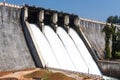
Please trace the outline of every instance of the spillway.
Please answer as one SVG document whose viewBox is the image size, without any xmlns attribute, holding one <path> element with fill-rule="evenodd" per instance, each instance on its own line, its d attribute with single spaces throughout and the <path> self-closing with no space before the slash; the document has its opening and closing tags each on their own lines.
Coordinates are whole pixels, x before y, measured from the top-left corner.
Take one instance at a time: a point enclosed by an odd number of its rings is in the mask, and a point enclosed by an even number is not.
<svg viewBox="0 0 120 80">
<path fill-rule="evenodd" d="M 101 74 L 97 66 L 91 56 L 84 44 L 80 38 L 77 34 L 73 29 L 70 29 L 70 37 L 62 27 L 58 27 L 56 33 L 54 31 L 50 26 L 45 26 L 43 27 L 44 33 L 42 33 L 40 29 L 37 25 L 33 24 L 30 24 L 30 27 L 29 27 L 31 31 L 30 30 L 34 42 L 34 44 L 38 44 L 36 46 L 36 48 L 40 49 L 38 51 L 39 56 L 41 59 L 43 64 L 47 67 L 60 69 L 72 71 L 87 73 L 100 75 Z"/>
<path fill-rule="evenodd" d="M 92 57 L 89 52 L 84 43 L 78 35 L 76 31 L 74 29 L 70 28 L 69 30 L 69 34 L 73 40 L 75 44 L 79 51 L 79 54 L 81 54 L 82 58 L 85 62 L 87 65 L 89 69 L 90 74 L 91 73 L 100 75 L 101 74 L 99 69 Z"/>
<path fill-rule="evenodd" d="M 72 22 L 69 24 L 68 18 L 69 20 L 68 16 L 62 15 L 62 17 L 60 13 L 59 18 L 58 24 L 59 26 L 56 25 L 57 18 L 55 17 L 58 15 L 54 14 L 52 18 L 52 13 L 48 13 L 51 11 L 46 11 L 45 15 L 44 13 L 43 15 L 43 11 L 42 11 L 38 13 L 37 10 L 32 10 L 32 9 L 27 12 L 27 8 L 24 9 L 26 9 L 24 15 L 24 21 L 27 27 L 32 39 L 34 45 L 36 49 L 37 53 L 33 53 L 35 59 L 36 54 L 38 54 L 37 56 L 39 57 L 40 61 L 36 61 L 38 65 L 39 65 L 44 68 L 46 67 L 49 68 L 53 68 L 70 71 L 85 73 L 99 75 L 101 75 L 101 73 L 97 65 L 92 57 L 90 52 L 88 50 L 84 43 L 78 34 L 74 29 L 71 28 L 75 26 L 74 24 L 76 24 Z M 71 27 L 67 27 L 68 25 L 73 26 Z M 72 21 L 75 21 L 71 19 L 69 19 Z M 53 21 L 50 20 L 53 19 Z M 38 63 L 40 62 L 41 64 Z M 66 17 L 63 17 L 64 16 Z"/>
<path fill-rule="evenodd" d="M 44 60 L 43 60 L 45 65 L 44 66 L 54 67 L 53 68 L 55 67 L 56 68 L 60 68 L 58 63 L 57 60 L 57 59 L 53 53 L 53 52 L 50 46 L 49 45 L 49 44 L 46 39 L 42 32 L 40 30 L 38 26 L 34 24 L 30 24 L 31 35 L 35 36 L 34 37 L 34 44 L 36 41 L 37 45 L 38 49 L 39 47 L 39 54 L 40 56 L 42 54 L 41 58 L 42 56 Z"/>
<path fill-rule="evenodd" d="M 65 46 L 67 51 L 68 51 L 69 54 L 71 59 L 72 59 L 73 64 L 74 62 L 75 68 L 78 70 L 76 71 L 80 71 L 83 72 L 88 73 L 88 69 L 86 64 L 85 66 L 85 63 L 82 59 L 75 45 L 72 40 L 69 36 L 65 31 L 63 28 L 59 27 L 57 29 L 57 33 L 60 37 L 63 42 L 64 46 Z"/>
<path fill-rule="evenodd" d="M 47 37 L 48 41 L 50 44 L 54 52 L 56 57 L 57 57 L 58 61 L 59 65 L 60 63 L 60 68 L 63 69 L 71 70 L 75 71 L 75 69 L 73 65 L 72 65 L 70 60 L 67 54 L 68 54 L 65 49 L 62 43 L 57 35 L 52 29 L 50 26 L 43 26 L 45 27 L 44 31 L 45 30 L 44 32 L 46 37 Z"/>
</svg>

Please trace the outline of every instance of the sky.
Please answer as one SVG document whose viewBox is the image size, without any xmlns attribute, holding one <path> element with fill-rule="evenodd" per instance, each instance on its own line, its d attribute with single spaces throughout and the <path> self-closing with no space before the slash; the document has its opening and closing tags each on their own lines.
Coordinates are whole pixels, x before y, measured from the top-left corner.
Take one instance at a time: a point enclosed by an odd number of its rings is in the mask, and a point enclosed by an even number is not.
<svg viewBox="0 0 120 80">
<path fill-rule="evenodd" d="M 28 4 L 32 6 L 34 5 L 37 6 L 42 7 L 48 9 L 56 10 L 61 12 L 62 11 L 66 13 L 70 13 L 78 15 L 80 17 L 91 19 L 101 21 L 106 21 L 106 20 L 109 16 L 113 16 L 117 15 L 120 16 L 120 0 L 5 0 L 8 3 L 14 4 L 23 5 L 23 3 L 24 1 L 24 4 Z M 4 0 L 0 0 L 2 3 Z"/>
</svg>

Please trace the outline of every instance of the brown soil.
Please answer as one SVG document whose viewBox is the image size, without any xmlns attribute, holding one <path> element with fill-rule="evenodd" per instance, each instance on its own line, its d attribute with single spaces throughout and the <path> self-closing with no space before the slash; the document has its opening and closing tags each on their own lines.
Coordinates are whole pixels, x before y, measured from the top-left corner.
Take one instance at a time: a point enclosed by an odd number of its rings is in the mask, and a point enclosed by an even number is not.
<svg viewBox="0 0 120 80">
<path fill-rule="evenodd" d="M 51 80 L 75 80 L 75 79 L 67 76 L 61 73 L 52 73 L 50 74 L 48 79 Z"/>
<path fill-rule="evenodd" d="M 96 80 L 85 76 L 79 76 L 78 74 L 74 75 L 76 74 L 70 76 L 69 74 L 69 76 L 66 74 L 59 72 L 55 71 L 57 72 L 52 71 L 54 72 L 51 71 L 37 68 L 36 69 L 32 69 L 19 71 L 14 71 L 0 72 L 0 80 L 32 80 L 37 79 L 41 80 L 39 79 L 48 80 Z M 101 79 L 96 79 L 99 80 Z"/>
</svg>

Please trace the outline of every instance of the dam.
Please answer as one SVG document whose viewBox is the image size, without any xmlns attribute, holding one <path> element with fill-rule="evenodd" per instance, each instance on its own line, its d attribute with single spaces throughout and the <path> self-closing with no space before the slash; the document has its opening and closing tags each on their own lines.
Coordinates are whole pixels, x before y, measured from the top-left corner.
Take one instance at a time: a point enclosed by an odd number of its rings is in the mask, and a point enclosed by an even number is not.
<svg viewBox="0 0 120 80">
<path fill-rule="evenodd" d="M 66 70 L 69 70 L 79 72 L 89 73 L 92 74 L 96 74 L 100 75 L 101 74 L 96 64 L 93 59 L 88 50 L 84 44 L 84 43 L 76 32 L 72 27 L 77 27 L 79 19 L 74 15 L 71 16 L 76 17 L 76 26 L 73 21 L 72 24 L 73 22 L 72 26 L 73 25 L 70 29 L 71 24 L 70 26 L 68 25 L 70 20 L 69 19 L 69 14 L 66 14 L 65 16 L 60 13 L 55 13 L 51 11 L 51 13 L 46 10 L 46 11 L 41 10 L 37 15 L 34 11 L 39 11 L 37 10 L 32 10 L 33 7 L 27 7 L 29 8 L 25 8 L 24 15 L 26 27 L 28 28 L 30 34 L 36 49 L 40 58 L 40 61 L 42 62 L 37 63 L 42 67 L 45 67 L 43 66 L 55 68 Z M 60 20 L 56 18 L 61 18 L 60 21 L 63 17 L 63 20 L 66 22 L 61 23 L 58 21 Z M 55 24 L 58 22 L 60 25 Z M 46 18 L 43 18 L 45 14 Z M 45 24 L 43 21 L 45 21 L 47 22 Z M 92 69 L 92 66 L 94 66 L 94 69 Z M 52 16 L 54 18 L 51 20 Z M 35 20 L 37 21 L 32 22 L 34 21 L 31 20 Z M 37 19 L 37 17 L 39 21 L 36 20 Z M 51 22 L 48 22 L 46 21 L 50 21 Z M 53 13 L 53 15 L 50 14 Z M 39 15 L 40 16 L 35 16 L 38 15 Z M 66 28 L 66 30 L 63 29 Z M 41 65 L 39 63 L 43 64 Z M 44 45 L 44 50 L 43 48 Z M 48 51 L 50 52 L 45 52 Z M 45 25 L 42 25 L 43 24 Z M 62 24 L 64 25 L 61 25 Z M 40 25 L 42 26 L 39 26 Z M 68 27 L 70 28 L 67 28 Z M 55 29 L 52 29 L 53 28 Z M 40 34 L 42 35 L 39 35 Z M 79 42 L 81 43 L 78 43 Z M 83 47 L 80 47 L 81 46 Z M 84 56 L 85 55 L 87 56 Z"/>
<path fill-rule="evenodd" d="M 100 32 L 99 30 L 101 30 L 105 24 L 101 23 L 98 23 L 94 21 L 93 22 L 79 17 L 77 15 L 66 13 L 60 12 L 53 10 L 46 9 L 39 7 L 29 6 L 27 5 L 22 7 L 7 5 L 6 6 L 2 4 L 0 7 L 0 17 L 1 15 L 0 22 L 1 26 L 0 27 L 0 56 L 0 65 L 0 71 L 4 71 L 34 68 L 36 67 L 45 68 L 50 68 L 64 70 L 66 71 L 79 72 L 96 75 L 103 76 L 104 70 L 103 71 L 104 67 L 102 69 L 101 65 L 107 65 L 103 63 L 105 62 L 100 61 L 104 55 L 102 53 L 104 44 L 100 44 L 101 42 L 97 42 L 94 36 L 94 35 L 98 35 L 93 33 L 91 32 L 87 30 L 91 28 L 87 24 L 92 25 L 92 23 L 94 23 L 94 30 L 98 30 L 99 32 L 98 33 L 102 40 L 99 40 L 103 42 L 104 38 Z M 100 24 L 100 26 L 96 28 L 96 24 Z M 101 46 L 102 49 L 98 50 Z M 96 45 L 99 44 L 101 45 L 99 46 Z M 87 22 L 92 22 L 90 23 Z M 112 75 L 111 73 L 110 76 Z"/>
</svg>

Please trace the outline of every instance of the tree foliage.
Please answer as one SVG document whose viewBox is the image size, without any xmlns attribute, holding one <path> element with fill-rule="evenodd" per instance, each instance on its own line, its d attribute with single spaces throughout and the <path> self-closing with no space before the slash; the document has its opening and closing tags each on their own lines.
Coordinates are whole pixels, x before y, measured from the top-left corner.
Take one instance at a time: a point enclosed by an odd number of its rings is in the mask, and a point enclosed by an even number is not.
<svg viewBox="0 0 120 80">
<path fill-rule="evenodd" d="M 105 58 L 110 59 L 111 58 L 110 45 L 109 47 L 110 43 L 111 36 L 113 32 L 112 33 L 112 28 L 107 24 L 106 24 L 103 29 L 102 32 L 105 32 L 105 52 L 106 50 L 105 54 Z"/>
<path fill-rule="evenodd" d="M 111 24 L 112 36 L 112 51 L 111 55 L 112 53 L 112 58 L 115 58 L 116 44 L 116 38 L 117 36 L 116 31 L 116 27 L 112 24 Z"/>
<path fill-rule="evenodd" d="M 111 58 L 112 55 L 112 58 L 116 58 L 116 52 L 119 53 L 120 51 L 120 30 L 115 30 L 117 29 L 113 24 L 118 24 L 119 26 L 120 22 L 120 17 L 116 16 L 111 16 L 107 18 L 106 22 L 111 24 L 111 25 L 106 24 L 103 29 L 102 32 L 105 32 L 105 49 L 106 53 L 105 56 L 107 59 Z M 110 46 L 109 48 L 110 43 L 110 39 L 113 39 L 111 40 L 112 42 L 112 52 L 110 52 Z"/>
<path fill-rule="evenodd" d="M 106 21 L 106 22 L 116 24 L 120 24 L 120 17 L 116 15 L 114 16 L 109 16 Z"/>
</svg>

